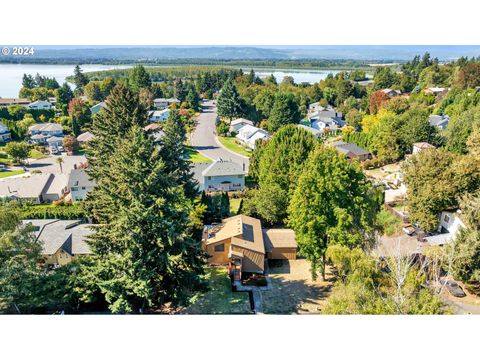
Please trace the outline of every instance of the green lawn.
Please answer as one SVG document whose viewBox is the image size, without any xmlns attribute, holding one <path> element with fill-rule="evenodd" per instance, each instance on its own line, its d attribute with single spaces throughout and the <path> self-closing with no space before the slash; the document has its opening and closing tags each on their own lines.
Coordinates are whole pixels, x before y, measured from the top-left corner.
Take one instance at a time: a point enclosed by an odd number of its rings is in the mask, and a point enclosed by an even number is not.
<svg viewBox="0 0 480 360">
<path fill-rule="evenodd" d="M 29 158 L 36 159 L 36 160 L 45 158 L 48 156 L 46 155 L 40 151 L 35 149 L 31 149 L 33 150 L 30 150 Z"/>
<path fill-rule="evenodd" d="M 198 162 L 211 162 L 213 161 L 209 158 L 203 155 L 196 150 L 191 147 L 192 146 L 187 146 L 187 153 L 189 160 L 195 163 Z"/>
<path fill-rule="evenodd" d="M 236 198 L 231 198 L 229 199 L 230 207 L 230 216 L 232 216 L 237 215 L 241 202 L 242 199 Z"/>
<path fill-rule="evenodd" d="M 15 171 L 0 171 L 0 178 L 4 178 L 8 177 L 25 173 L 26 172 L 22 170 L 19 170 Z"/>
<path fill-rule="evenodd" d="M 234 137 L 224 137 L 218 136 L 218 138 L 222 145 L 228 149 L 239 154 L 246 156 L 250 156 L 251 152 L 247 151 L 246 148 L 236 143 L 236 138 Z"/>
<path fill-rule="evenodd" d="M 193 303 L 184 311 L 188 314 L 247 314 L 251 313 L 249 298 L 248 294 L 245 292 L 232 292 L 230 279 L 225 268 L 208 268 L 205 276 L 208 283 L 209 289 L 207 292 L 196 295 L 192 300 Z"/>
</svg>

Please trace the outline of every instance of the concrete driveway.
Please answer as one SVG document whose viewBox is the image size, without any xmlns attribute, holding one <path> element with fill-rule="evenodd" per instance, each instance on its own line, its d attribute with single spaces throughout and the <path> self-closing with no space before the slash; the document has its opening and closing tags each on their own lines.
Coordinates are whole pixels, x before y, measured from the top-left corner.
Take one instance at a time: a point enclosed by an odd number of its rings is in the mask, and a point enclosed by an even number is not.
<svg viewBox="0 0 480 360">
<path fill-rule="evenodd" d="M 62 173 L 67 174 L 73 169 L 74 169 L 74 165 L 78 165 L 87 161 L 85 156 L 81 155 L 74 155 L 70 156 L 66 155 L 61 155 L 59 156 L 51 156 L 42 159 L 31 161 L 27 167 L 26 165 L 27 170 L 31 172 L 31 171 L 38 170 L 44 173 L 61 173 L 60 166 L 56 159 L 61 157 L 63 161 L 62 166 Z"/>
<path fill-rule="evenodd" d="M 222 146 L 220 142 L 217 139 L 215 133 L 215 124 L 217 115 L 215 106 L 212 101 L 202 102 L 202 111 L 197 120 L 197 125 L 190 138 L 191 144 L 193 148 L 202 154 L 214 160 L 221 158 L 227 160 L 231 160 L 240 164 L 245 164 L 245 168 L 248 172 L 249 158 L 231 151 Z"/>
</svg>

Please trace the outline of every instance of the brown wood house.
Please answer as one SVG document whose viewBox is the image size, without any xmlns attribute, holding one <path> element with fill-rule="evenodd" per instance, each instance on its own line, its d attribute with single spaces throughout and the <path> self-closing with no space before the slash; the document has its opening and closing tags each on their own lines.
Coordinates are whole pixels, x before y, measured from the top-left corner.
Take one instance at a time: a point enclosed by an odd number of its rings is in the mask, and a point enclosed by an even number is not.
<svg viewBox="0 0 480 360">
<path fill-rule="evenodd" d="M 222 223 L 205 226 L 203 239 L 202 243 L 203 249 L 209 256 L 208 262 L 212 265 L 228 265 L 236 280 L 240 278 L 242 272 L 255 273 L 265 273 L 265 259 L 295 259 L 297 246 L 294 237 L 293 231 L 286 229 L 263 230 L 259 219 L 243 215 L 238 215 L 223 220 Z"/>
</svg>

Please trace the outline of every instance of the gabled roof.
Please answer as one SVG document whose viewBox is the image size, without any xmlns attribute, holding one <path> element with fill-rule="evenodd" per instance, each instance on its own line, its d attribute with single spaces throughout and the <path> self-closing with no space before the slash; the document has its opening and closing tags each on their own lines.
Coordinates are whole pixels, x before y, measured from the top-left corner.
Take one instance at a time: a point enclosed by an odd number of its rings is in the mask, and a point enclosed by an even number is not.
<svg viewBox="0 0 480 360">
<path fill-rule="evenodd" d="M 77 141 L 80 142 L 87 142 L 91 140 L 96 136 L 88 131 L 81 134 L 77 137 Z"/>
<path fill-rule="evenodd" d="M 30 224 L 37 228 L 36 229 L 35 233 L 39 242 L 41 243 L 42 247 L 41 253 L 44 255 L 54 255 L 60 248 L 72 255 L 90 254 L 91 251 L 86 241 L 92 232 L 90 224 L 81 224 L 81 220 L 23 220 L 23 224 Z"/>
<path fill-rule="evenodd" d="M 323 133 L 319 130 L 309 126 L 306 126 L 302 124 L 298 124 L 298 127 L 303 129 L 311 133 L 315 136 L 318 136 L 322 134 Z"/>
<path fill-rule="evenodd" d="M 413 146 L 414 147 L 421 149 L 433 149 L 437 148 L 433 145 L 429 143 L 425 142 L 417 142 L 419 143 L 414 143 Z"/>
<path fill-rule="evenodd" d="M 0 105 L 6 106 L 10 105 L 19 104 L 29 104 L 30 102 L 30 100 L 25 98 L 0 98 Z"/>
<path fill-rule="evenodd" d="M 217 243 L 231 238 L 231 243 L 232 245 L 250 250 L 263 254 L 265 254 L 265 249 L 261 224 L 260 220 L 244 215 L 238 215 L 222 220 L 221 224 L 209 228 L 208 231 L 209 236 L 206 242 L 207 245 Z"/>
<path fill-rule="evenodd" d="M 96 183 L 95 180 L 89 178 L 88 173 L 83 169 L 72 169 L 69 175 L 68 182 L 68 186 L 69 188 L 74 187 L 94 187 Z"/>
<path fill-rule="evenodd" d="M 337 141 L 332 144 L 336 149 L 345 154 L 351 154 L 357 156 L 367 155 L 371 153 L 370 152 L 366 150 L 361 148 L 354 144 L 341 141 Z"/>
<path fill-rule="evenodd" d="M 32 131 L 49 132 L 53 131 L 57 132 L 59 131 L 63 131 L 63 129 L 62 125 L 55 123 L 38 123 L 40 124 L 36 124 L 29 127 L 29 131 L 32 132 Z"/>
<path fill-rule="evenodd" d="M 243 169 L 243 165 L 234 162 L 229 160 L 218 159 L 207 167 L 202 173 L 203 176 L 217 176 L 240 175 L 244 175 L 247 173 Z"/>
<path fill-rule="evenodd" d="M 50 102 L 42 100 L 38 100 L 33 102 L 28 105 L 29 107 L 37 105 L 38 106 L 43 106 L 47 105 L 48 106 L 52 106 L 52 104 Z"/>
<path fill-rule="evenodd" d="M 50 136 L 47 140 L 48 143 L 55 142 L 63 141 L 63 137 L 53 136 L 51 138 Z"/>
<path fill-rule="evenodd" d="M 231 126 L 233 126 L 239 124 L 248 124 L 253 126 L 253 122 L 250 120 L 242 118 L 238 118 L 236 119 L 231 121 Z"/>
</svg>

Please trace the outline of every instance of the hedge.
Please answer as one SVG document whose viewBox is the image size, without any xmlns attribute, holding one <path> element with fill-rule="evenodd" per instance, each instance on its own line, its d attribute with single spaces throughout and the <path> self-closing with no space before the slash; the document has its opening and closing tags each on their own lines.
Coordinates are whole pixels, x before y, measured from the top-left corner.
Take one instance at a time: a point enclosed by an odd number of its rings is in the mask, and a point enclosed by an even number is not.
<svg viewBox="0 0 480 360">
<path fill-rule="evenodd" d="M 20 208 L 20 212 L 22 219 L 60 219 L 65 220 L 82 219 L 86 218 L 86 214 L 84 210 L 81 206 L 76 205 L 64 206 L 40 205 L 30 205 L 28 206 L 23 206 Z"/>
</svg>

